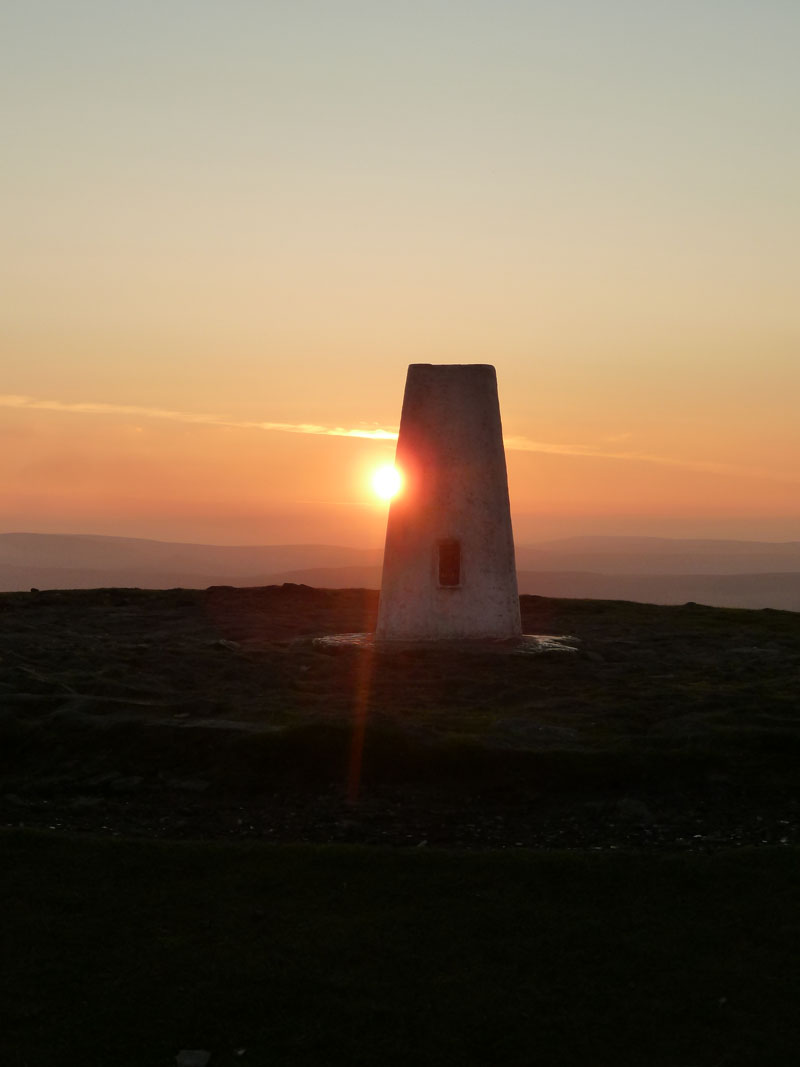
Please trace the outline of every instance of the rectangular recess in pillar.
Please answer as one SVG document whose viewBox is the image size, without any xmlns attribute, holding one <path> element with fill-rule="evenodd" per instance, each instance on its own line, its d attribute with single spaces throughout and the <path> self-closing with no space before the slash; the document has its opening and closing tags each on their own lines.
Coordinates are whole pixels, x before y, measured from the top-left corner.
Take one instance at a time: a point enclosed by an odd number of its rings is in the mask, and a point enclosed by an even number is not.
<svg viewBox="0 0 800 1067">
<path fill-rule="evenodd" d="M 458 587 L 461 583 L 461 546 L 459 540 L 449 539 L 438 542 L 438 585 L 444 587 Z"/>
</svg>

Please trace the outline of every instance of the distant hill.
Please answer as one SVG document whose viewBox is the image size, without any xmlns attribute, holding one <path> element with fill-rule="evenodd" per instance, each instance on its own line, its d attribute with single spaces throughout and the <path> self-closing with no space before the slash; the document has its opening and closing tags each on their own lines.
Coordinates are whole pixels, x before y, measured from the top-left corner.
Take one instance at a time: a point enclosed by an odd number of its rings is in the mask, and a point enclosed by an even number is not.
<svg viewBox="0 0 800 1067">
<path fill-rule="evenodd" d="M 95 535 L 67 535 L 9 533 L 0 535 L 0 589 L 57 588 L 88 588 L 115 586 L 150 588 L 204 588 L 211 584 L 254 585 L 272 583 L 278 574 L 296 569 L 314 567 L 379 566 L 383 551 L 316 544 L 300 545 L 220 546 Z"/>
<path fill-rule="evenodd" d="M 517 565 L 520 570 L 590 572 L 609 574 L 706 574 L 710 575 L 800 572 L 800 541 L 786 542 L 758 542 L 715 540 L 699 540 L 633 537 L 586 536 L 541 542 L 517 548 Z"/>
<path fill-rule="evenodd" d="M 620 537 L 579 537 L 516 547 L 520 592 L 549 596 L 631 600 L 667 604 L 694 601 L 713 605 L 758 608 L 769 607 L 800 611 L 800 542 L 783 543 Z M 254 586 L 291 582 L 326 588 L 379 588 L 382 551 L 328 545 L 218 546 L 93 535 L 68 535 L 0 533 L 0 589 L 132 587 L 146 588 L 205 588 L 211 585 Z"/>
</svg>

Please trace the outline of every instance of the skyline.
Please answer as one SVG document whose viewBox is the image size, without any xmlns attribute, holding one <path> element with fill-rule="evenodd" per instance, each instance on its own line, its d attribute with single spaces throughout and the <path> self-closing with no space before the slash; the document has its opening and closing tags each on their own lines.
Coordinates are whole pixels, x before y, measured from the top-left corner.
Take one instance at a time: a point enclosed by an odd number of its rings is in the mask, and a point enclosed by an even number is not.
<svg viewBox="0 0 800 1067">
<path fill-rule="evenodd" d="M 9 161 L 5 174 L 0 435 L 0 529 L 131 535 L 215 543 L 382 543 L 386 508 L 370 490 L 371 471 L 391 459 L 408 363 L 489 362 L 497 367 L 517 541 L 591 532 L 800 540 L 800 437 L 795 410 L 800 388 L 798 281 L 800 150 L 792 125 L 800 99 L 796 54 L 800 10 L 787 3 L 508 3 L 467 2 L 455 17 L 446 4 L 266 3 L 136 5 L 82 1 L 8 5 L 0 16 L 4 56 L 0 77 Z"/>
</svg>

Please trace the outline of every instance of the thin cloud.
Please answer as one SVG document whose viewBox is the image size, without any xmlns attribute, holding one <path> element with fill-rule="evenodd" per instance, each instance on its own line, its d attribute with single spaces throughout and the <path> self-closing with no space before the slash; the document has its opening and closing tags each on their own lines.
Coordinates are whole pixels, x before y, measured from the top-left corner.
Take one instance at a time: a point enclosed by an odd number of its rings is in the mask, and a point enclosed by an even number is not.
<svg viewBox="0 0 800 1067">
<path fill-rule="evenodd" d="M 190 424 L 311 435 L 355 438 L 382 441 L 395 441 L 398 435 L 396 429 L 358 427 L 354 428 L 324 426 L 317 424 L 235 420 L 218 414 L 189 412 L 154 407 L 90 402 L 68 402 L 15 395 L 0 395 L 0 407 L 66 413 L 127 416 L 159 419 Z M 582 445 L 545 442 L 521 436 L 510 436 L 504 440 L 506 450 L 643 463 L 680 468 L 706 473 L 762 479 L 800 485 L 800 476 L 755 466 L 730 464 L 713 461 L 684 459 L 660 455 Z"/>
<path fill-rule="evenodd" d="M 228 424 L 239 427 L 318 435 L 368 439 L 372 440 L 393 441 L 397 439 L 397 431 L 392 431 L 379 428 L 372 429 L 333 427 L 328 427 L 309 424 L 291 424 L 264 422 L 244 423 L 237 423 Z"/>
<path fill-rule="evenodd" d="M 623 451 L 568 444 L 552 444 L 517 436 L 505 439 L 505 445 L 508 450 L 633 462 L 637 462 L 688 469 L 700 472 L 724 475 L 750 477 L 794 484 L 800 484 L 800 476 L 751 465 L 740 465 L 714 461 L 685 459 L 631 451 Z"/>
<path fill-rule="evenodd" d="M 237 420 L 211 413 L 197 413 L 152 407 L 91 402 L 68 402 L 15 395 L 0 395 L 0 407 L 28 410 L 38 410 L 62 413 L 132 416 L 167 420 L 190 424 L 327 436 L 359 438 L 378 440 L 396 440 L 398 432 L 377 428 L 357 428 L 331 427 L 308 423 L 289 423 Z"/>
</svg>

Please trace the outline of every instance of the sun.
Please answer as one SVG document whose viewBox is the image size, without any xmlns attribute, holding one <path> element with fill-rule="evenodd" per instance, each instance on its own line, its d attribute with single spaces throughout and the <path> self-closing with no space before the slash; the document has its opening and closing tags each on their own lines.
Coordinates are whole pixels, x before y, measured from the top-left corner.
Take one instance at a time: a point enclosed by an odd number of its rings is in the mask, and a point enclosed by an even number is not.
<svg viewBox="0 0 800 1067">
<path fill-rule="evenodd" d="M 378 496 L 384 500 L 391 500 L 399 491 L 402 485 L 402 477 L 399 471 L 393 465 L 384 465 L 376 470 L 373 474 L 371 481 L 373 490 Z"/>
</svg>

